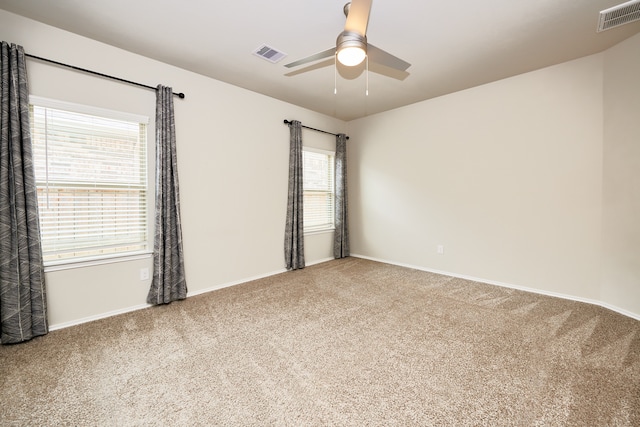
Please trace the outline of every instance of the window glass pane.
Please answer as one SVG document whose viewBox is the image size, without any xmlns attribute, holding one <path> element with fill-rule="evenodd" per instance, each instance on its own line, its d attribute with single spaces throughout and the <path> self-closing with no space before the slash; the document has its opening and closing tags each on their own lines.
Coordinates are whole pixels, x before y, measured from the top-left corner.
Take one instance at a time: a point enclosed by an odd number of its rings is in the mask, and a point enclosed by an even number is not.
<svg viewBox="0 0 640 427">
<path fill-rule="evenodd" d="M 303 199 L 304 207 L 304 227 L 305 231 L 316 231 L 334 229 L 334 157 L 333 153 L 314 151 L 304 148 L 303 153 L 304 187 L 304 195 Z"/>
<path fill-rule="evenodd" d="M 100 256 L 147 249 L 147 179 L 146 124 L 102 117 L 34 105 L 31 109 L 32 136 L 44 259 L 48 261 Z"/>
</svg>

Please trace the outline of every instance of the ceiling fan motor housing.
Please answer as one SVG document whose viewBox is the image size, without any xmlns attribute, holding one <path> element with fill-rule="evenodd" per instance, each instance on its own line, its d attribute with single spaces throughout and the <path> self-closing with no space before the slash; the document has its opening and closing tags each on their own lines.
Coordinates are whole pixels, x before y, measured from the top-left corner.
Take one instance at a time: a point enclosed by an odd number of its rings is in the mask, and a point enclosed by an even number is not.
<svg viewBox="0 0 640 427">
<path fill-rule="evenodd" d="M 338 37 L 336 43 L 336 52 L 338 56 L 338 60 L 345 65 L 350 66 L 358 65 L 366 57 L 367 51 L 367 41 L 366 36 L 350 31 L 343 31 Z"/>
<path fill-rule="evenodd" d="M 350 31 L 344 31 L 339 34 L 336 41 L 336 45 L 337 51 L 347 47 L 358 47 L 365 51 L 366 54 L 367 48 L 367 40 L 366 36 Z"/>
</svg>

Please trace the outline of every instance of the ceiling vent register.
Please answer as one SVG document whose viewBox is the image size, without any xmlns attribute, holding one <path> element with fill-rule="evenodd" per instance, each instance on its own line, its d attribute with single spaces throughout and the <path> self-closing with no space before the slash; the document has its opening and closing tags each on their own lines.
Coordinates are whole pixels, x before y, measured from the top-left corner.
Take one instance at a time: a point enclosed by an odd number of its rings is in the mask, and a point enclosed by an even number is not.
<svg viewBox="0 0 640 427">
<path fill-rule="evenodd" d="M 600 12 L 598 22 L 597 33 L 632 22 L 640 20 L 640 0 L 632 0 L 604 10 Z"/>
<path fill-rule="evenodd" d="M 266 45 L 263 45 L 254 51 L 254 55 L 258 56 L 272 63 L 277 63 L 282 59 L 287 56 L 286 54 Z"/>
</svg>

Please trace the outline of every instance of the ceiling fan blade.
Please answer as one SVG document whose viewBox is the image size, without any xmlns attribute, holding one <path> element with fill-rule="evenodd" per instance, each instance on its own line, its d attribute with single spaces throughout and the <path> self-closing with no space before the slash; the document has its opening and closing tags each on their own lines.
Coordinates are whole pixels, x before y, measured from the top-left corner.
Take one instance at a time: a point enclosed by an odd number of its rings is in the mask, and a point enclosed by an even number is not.
<svg viewBox="0 0 640 427">
<path fill-rule="evenodd" d="M 324 60 L 289 72 L 283 75 L 290 77 L 329 66 L 333 66 L 335 63 L 335 58 L 330 58 Z"/>
<path fill-rule="evenodd" d="M 331 48 L 326 50 L 312 55 L 302 59 L 289 63 L 284 65 L 285 67 L 290 68 L 305 64 L 311 62 L 322 59 L 330 57 L 335 55 L 336 50 L 335 46 Z"/>
<path fill-rule="evenodd" d="M 370 61 L 375 62 L 382 65 L 402 71 L 404 71 L 411 66 L 411 64 L 369 43 L 367 46 L 367 53 Z"/>
<path fill-rule="evenodd" d="M 368 23 L 372 2 L 372 0 L 352 0 L 347 17 L 345 27 L 345 31 L 349 31 L 357 33 L 363 36 L 367 35 L 366 34 Z"/>
<path fill-rule="evenodd" d="M 402 81 L 404 81 L 410 74 L 408 71 L 404 71 L 389 67 L 383 65 L 372 61 L 369 65 L 369 71 L 378 74 L 391 78 Z"/>
</svg>

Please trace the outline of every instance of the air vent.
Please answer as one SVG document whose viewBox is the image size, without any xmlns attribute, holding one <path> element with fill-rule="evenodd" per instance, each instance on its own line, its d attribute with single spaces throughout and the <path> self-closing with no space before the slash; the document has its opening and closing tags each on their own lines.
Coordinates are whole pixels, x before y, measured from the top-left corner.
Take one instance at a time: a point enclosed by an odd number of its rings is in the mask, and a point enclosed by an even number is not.
<svg viewBox="0 0 640 427">
<path fill-rule="evenodd" d="M 600 32 L 632 22 L 640 20 L 640 0 L 632 0 L 605 10 L 600 11 L 598 23 L 597 32 Z"/>
<path fill-rule="evenodd" d="M 266 45 L 263 45 L 254 51 L 254 55 L 258 56 L 272 63 L 276 63 L 288 55 L 286 54 Z"/>
</svg>

